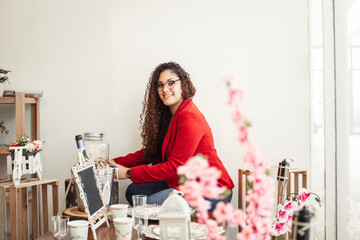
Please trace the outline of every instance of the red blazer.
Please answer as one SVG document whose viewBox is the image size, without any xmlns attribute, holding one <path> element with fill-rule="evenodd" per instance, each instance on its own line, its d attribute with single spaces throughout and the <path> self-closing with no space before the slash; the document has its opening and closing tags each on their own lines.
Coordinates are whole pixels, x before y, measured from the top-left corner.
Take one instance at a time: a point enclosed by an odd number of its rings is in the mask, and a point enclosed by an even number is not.
<svg viewBox="0 0 360 240">
<path fill-rule="evenodd" d="M 151 182 L 166 181 L 169 187 L 178 189 L 178 179 L 177 168 L 185 164 L 187 160 L 196 155 L 201 154 L 207 157 L 210 166 L 214 166 L 219 169 L 222 173 L 221 177 L 218 182 L 218 186 L 230 189 L 235 187 L 229 175 L 218 156 L 215 148 L 211 130 L 205 118 L 193 102 L 189 99 L 185 99 L 180 105 L 176 112 L 172 122 L 164 139 L 162 147 L 162 162 L 152 166 L 147 166 L 143 158 L 144 149 L 133 153 L 126 155 L 128 156 L 115 158 L 115 162 L 126 167 L 131 167 L 131 180 L 136 184 Z"/>
</svg>

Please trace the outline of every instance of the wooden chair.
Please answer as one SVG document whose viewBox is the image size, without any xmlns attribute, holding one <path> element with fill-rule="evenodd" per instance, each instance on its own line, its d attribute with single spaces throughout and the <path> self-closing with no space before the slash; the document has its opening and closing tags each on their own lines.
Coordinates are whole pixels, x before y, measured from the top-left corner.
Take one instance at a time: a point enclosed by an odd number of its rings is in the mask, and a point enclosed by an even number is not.
<svg viewBox="0 0 360 240">
<path fill-rule="evenodd" d="M 286 189 L 285 197 L 290 193 L 299 193 L 299 185 L 303 188 L 307 188 L 307 170 L 303 170 L 295 168 L 290 168 L 289 173 L 289 177 Z M 238 169 L 238 208 L 241 209 L 245 210 L 246 206 L 246 193 L 248 180 L 248 176 L 252 173 L 248 170 Z M 301 186 L 300 183 L 300 179 L 301 181 Z"/>
<path fill-rule="evenodd" d="M 241 209 L 245 209 L 246 207 L 246 193 L 248 180 L 248 176 L 249 176 L 251 172 L 248 170 L 246 170 L 238 169 L 238 208 Z"/>
<path fill-rule="evenodd" d="M 300 187 L 299 181 L 299 177 L 301 177 L 301 188 L 307 188 L 307 170 L 303 170 L 295 168 L 290 168 L 289 173 L 289 177 L 287 187 L 287 195 L 291 193 L 295 193 L 298 194 L 299 192 L 299 185 Z"/>
</svg>

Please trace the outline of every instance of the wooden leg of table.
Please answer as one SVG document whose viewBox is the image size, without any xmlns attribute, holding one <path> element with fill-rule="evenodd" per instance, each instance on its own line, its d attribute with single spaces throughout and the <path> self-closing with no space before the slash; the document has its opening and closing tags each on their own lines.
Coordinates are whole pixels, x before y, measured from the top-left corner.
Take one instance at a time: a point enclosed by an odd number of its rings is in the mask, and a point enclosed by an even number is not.
<svg viewBox="0 0 360 240">
<path fill-rule="evenodd" d="M 10 190 L 10 213 L 11 231 L 11 240 L 15 240 L 19 239 L 18 222 L 17 223 L 18 217 L 18 211 L 20 211 L 20 209 L 18 209 L 15 207 L 19 205 L 18 193 L 17 195 L 18 188 L 11 187 Z"/>
<path fill-rule="evenodd" d="M 39 216 L 40 208 L 40 189 L 38 185 L 32 187 L 32 221 L 33 235 L 34 239 L 37 239 L 40 235 L 40 214 Z"/>
<path fill-rule="evenodd" d="M 303 172 L 302 177 L 302 187 L 307 189 L 307 172 L 305 172 L 307 171 Z"/>
<path fill-rule="evenodd" d="M 42 195 L 43 213 L 43 217 L 44 233 L 48 232 L 49 230 L 49 222 L 48 205 L 48 196 L 47 185 L 43 184 L 42 187 Z"/>
<path fill-rule="evenodd" d="M 58 214 L 59 208 L 59 196 L 58 183 L 53 185 L 52 186 L 53 203 L 53 214 L 54 216 Z"/>
<path fill-rule="evenodd" d="M 298 177 L 299 179 L 299 175 L 298 173 L 294 173 L 294 191 L 297 195 L 299 192 L 299 181 Z"/>
<path fill-rule="evenodd" d="M 16 213 L 17 222 L 16 220 L 18 227 L 17 225 L 18 235 L 18 239 L 24 239 L 24 229 L 25 227 L 23 226 L 22 217 L 23 216 L 22 214 L 24 210 L 24 206 L 21 204 L 23 203 L 22 198 L 22 190 L 23 189 L 20 188 L 16 189 L 17 201 L 17 205 L 16 203 L 17 209 L 17 215 Z"/>
<path fill-rule="evenodd" d="M 243 209 L 243 188 L 244 190 L 243 185 L 243 172 L 240 168 L 238 171 L 238 181 L 239 187 L 238 185 L 239 190 L 238 195 L 238 207 L 239 209 Z"/>
<path fill-rule="evenodd" d="M 36 100 L 36 104 L 31 104 L 31 124 L 32 122 L 31 129 L 31 139 L 38 140 L 40 139 L 40 134 L 39 130 L 40 130 L 39 126 L 40 114 L 40 99 L 37 98 Z"/>
<path fill-rule="evenodd" d="M 17 236 L 18 231 L 17 226 L 17 208 L 16 210 L 17 202 L 17 195 L 16 193 L 17 189 L 15 188 L 10 188 L 10 212 L 11 230 L 11 240 L 17 240 L 18 238 L 18 234 Z"/>
<path fill-rule="evenodd" d="M 276 204 L 281 204 L 282 200 L 282 191 L 286 191 L 283 189 L 282 188 L 282 182 L 280 181 L 278 181 L 278 188 L 277 186 L 278 190 L 278 194 L 276 195 L 278 195 Z"/>
<path fill-rule="evenodd" d="M 23 228 L 23 239 L 28 240 L 29 240 L 29 232 L 28 211 L 28 192 L 26 187 L 25 187 L 21 189 L 21 195 L 22 195 L 21 199 L 22 203 L 21 203 L 23 210 L 21 214 L 22 215 L 21 220 Z"/>
<path fill-rule="evenodd" d="M 0 239 L 8 240 L 7 239 L 7 224 L 6 199 L 6 189 L 4 188 L 0 188 L 0 225 Z"/>
<path fill-rule="evenodd" d="M 39 141 L 40 137 L 40 100 L 38 97 L 36 100 L 36 136 L 35 134 L 36 139 L 38 139 Z"/>
<path fill-rule="evenodd" d="M 291 180 L 291 173 L 289 173 L 289 176 L 287 184 L 287 190 L 285 195 L 285 199 L 291 192 L 291 183 L 292 185 Z"/>
<path fill-rule="evenodd" d="M 15 113 L 16 131 L 16 139 L 20 138 L 25 132 L 25 94 L 23 93 L 16 93 L 15 102 L 16 100 L 15 109 Z"/>
</svg>

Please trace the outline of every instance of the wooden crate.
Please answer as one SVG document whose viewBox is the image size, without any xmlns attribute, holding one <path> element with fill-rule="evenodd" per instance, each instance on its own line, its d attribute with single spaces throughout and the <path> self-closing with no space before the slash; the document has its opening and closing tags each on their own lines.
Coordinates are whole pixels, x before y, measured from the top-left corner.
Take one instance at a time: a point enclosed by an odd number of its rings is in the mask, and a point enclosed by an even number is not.
<svg viewBox="0 0 360 240">
<path fill-rule="evenodd" d="M 22 239 L 30 239 L 29 222 L 29 211 L 31 210 L 32 216 L 32 239 L 37 239 L 41 234 L 49 231 L 49 224 L 48 185 L 52 186 L 53 215 L 57 214 L 59 207 L 58 198 L 59 200 L 58 191 L 58 180 L 50 180 L 44 179 L 40 180 L 34 179 L 28 179 L 21 182 L 19 186 L 14 187 L 12 181 L 0 182 L 0 239 L 7 239 L 7 211 L 6 203 L 9 202 L 10 206 L 11 239 L 11 240 Z M 40 214 L 40 204 L 42 198 L 42 220 Z M 32 209 L 28 206 L 31 200 Z"/>
</svg>

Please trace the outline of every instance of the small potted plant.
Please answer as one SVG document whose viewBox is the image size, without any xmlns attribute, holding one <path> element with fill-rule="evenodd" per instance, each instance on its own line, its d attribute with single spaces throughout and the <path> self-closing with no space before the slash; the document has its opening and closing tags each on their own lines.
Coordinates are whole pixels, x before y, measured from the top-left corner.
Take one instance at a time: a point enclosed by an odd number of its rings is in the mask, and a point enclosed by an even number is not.
<svg viewBox="0 0 360 240">
<path fill-rule="evenodd" d="M 10 175 L 12 175 L 12 179 L 15 186 L 19 186 L 22 174 L 31 174 L 36 173 L 39 180 L 42 178 L 42 163 L 39 151 L 43 150 L 43 142 L 38 140 L 30 141 L 29 137 L 25 134 L 10 145 L 10 155 L 7 156 L 7 163 L 8 167 L 7 172 Z"/>
<path fill-rule="evenodd" d="M 43 149 L 43 142 L 39 140 L 30 141 L 30 139 L 25 133 L 24 135 L 10 145 L 10 147 L 25 147 L 23 150 L 23 156 L 25 156 L 27 160 L 29 156 L 33 156 L 37 153 Z M 12 156 L 13 155 L 13 151 L 11 151 Z"/>
<path fill-rule="evenodd" d="M 0 68 L 0 97 L 4 96 L 3 95 L 4 88 L 5 82 L 8 82 L 10 84 L 9 80 L 8 80 L 9 78 L 8 73 L 11 72 L 11 71 L 3 69 Z"/>
</svg>

